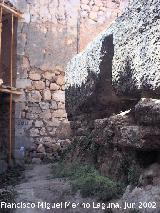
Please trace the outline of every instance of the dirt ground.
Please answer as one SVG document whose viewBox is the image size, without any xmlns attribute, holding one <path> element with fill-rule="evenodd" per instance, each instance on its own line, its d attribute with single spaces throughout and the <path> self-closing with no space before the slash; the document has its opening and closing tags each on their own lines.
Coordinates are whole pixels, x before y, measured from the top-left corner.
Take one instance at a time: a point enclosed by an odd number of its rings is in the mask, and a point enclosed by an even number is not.
<svg viewBox="0 0 160 213">
<path fill-rule="evenodd" d="M 33 207 L 36 203 L 36 208 L 21 208 L 15 210 L 15 213 L 39 213 L 44 212 L 51 213 L 49 212 L 56 213 L 95 213 L 100 213 L 105 211 L 100 208 L 96 209 L 93 208 L 93 203 L 94 201 L 96 206 L 97 204 L 96 200 L 82 198 L 79 193 L 73 195 L 70 185 L 69 181 L 62 179 L 53 179 L 52 174 L 51 165 L 45 164 L 47 165 L 37 164 L 28 166 L 25 172 L 25 179 L 21 181 L 21 183 L 14 188 L 17 192 L 16 203 L 22 202 L 26 204 L 27 203 L 33 203 Z M 59 205 L 62 201 L 60 208 L 55 208 L 55 205 Z M 50 209 L 47 209 L 45 205 L 47 202 Z M 91 206 L 87 209 L 88 202 Z M 73 205 L 73 207 L 70 206 Z"/>
</svg>

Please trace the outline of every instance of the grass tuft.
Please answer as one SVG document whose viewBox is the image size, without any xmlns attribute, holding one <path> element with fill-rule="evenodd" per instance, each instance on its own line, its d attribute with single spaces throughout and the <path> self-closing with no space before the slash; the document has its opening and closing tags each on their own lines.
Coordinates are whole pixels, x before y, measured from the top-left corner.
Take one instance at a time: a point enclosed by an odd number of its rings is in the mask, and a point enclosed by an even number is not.
<svg viewBox="0 0 160 213">
<path fill-rule="evenodd" d="M 71 180 L 71 184 L 72 190 L 75 194 L 79 190 L 83 198 L 84 197 L 91 197 L 93 196 L 98 198 L 98 200 L 104 201 L 108 201 L 114 198 L 119 198 L 119 197 L 122 193 L 122 189 L 119 184 L 113 181 L 108 178 L 101 175 L 100 174 L 93 166 L 89 165 L 83 165 L 79 163 L 72 163 L 66 164 L 63 162 L 60 163 L 56 164 L 53 167 L 53 174 L 54 178 L 68 178 Z"/>
</svg>

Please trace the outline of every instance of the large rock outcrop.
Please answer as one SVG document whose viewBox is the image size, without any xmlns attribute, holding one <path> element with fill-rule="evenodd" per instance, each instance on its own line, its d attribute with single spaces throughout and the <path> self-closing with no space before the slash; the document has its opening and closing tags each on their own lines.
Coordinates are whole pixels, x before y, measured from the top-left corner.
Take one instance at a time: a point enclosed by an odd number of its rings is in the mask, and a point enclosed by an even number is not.
<svg viewBox="0 0 160 213">
<path fill-rule="evenodd" d="M 135 209 L 119 210 L 118 212 L 153 212 L 160 212 L 160 206 L 159 194 L 160 176 L 159 170 L 160 166 L 160 82 L 160 73 L 159 71 L 160 59 L 158 51 L 160 38 L 159 35 L 160 9 L 158 0 L 141 1 L 132 0 L 125 12 L 112 26 L 101 34 L 90 44 L 86 50 L 73 58 L 68 65 L 66 79 L 67 86 L 66 91 L 66 107 L 75 139 L 69 157 L 73 161 L 78 158 L 82 161 L 93 163 L 100 171 L 104 175 L 116 181 L 128 186 L 123 196 L 119 202 L 122 203 L 127 202 L 131 203 L 136 202 Z M 143 207 L 141 210 L 138 206 L 139 202 L 147 203 L 152 202 L 156 202 L 156 209 Z M 116 210 L 111 211 L 116 213 Z"/>
<path fill-rule="evenodd" d="M 73 58 L 69 63 L 67 68 L 66 77 L 67 90 L 66 91 L 66 105 L 68 113 L 71 117 L 83 113 L 100 112 L 106 115 L 115 111 L 130 107 L 129 103 L 134 102 L 141 97 L 160 97 L 160 73 L 159 67 L 160 63 L 159 52 L 160 42 L 159 33 L 160 15 L 159 0 L 140 1 L 132 0 L 123 15 L 117 19 L 113 25 L 102 33 L 92 42 L 88 46 L 86 50 Z"/>
<path fill-rule="evenodd" d="M 91 120 L 86 116 L 79 116 L 77 120 L 71 122 L 74 135 L 74 140 L 71 151 L 68 156 L 68 160 L 74 161 L 79 159 L 83 162 L 94 164 L 98 168 L 102 175 L 109 177 L 111 179 L 120 183 L 124 186 L 128 185 L 123 196 L 118 202 L 123 206 L 125 202 L 131 203 L 135 203 L 134 209 L 113 209 L 113 213 L 124 212 L 128 213 L 132 210 L 149 213 L 154 212 L 159 212 L 160 210 L 159 188 L 160 184 L 160 126 L 158 122 L 159 116 L 158 112 L 159 108 L 159 100 L 148 98 L 143 98 L 130 110 L 101 119 Z M 148 207 L 144 207 L 143 204 L 147 206 L 149 202 L 156 203 L 156 208 Z M 143 203 L 141 208 L 139 208 L 141 201 Z M 144 122 L 142 121 L 144 116 Z"/>
</svg>

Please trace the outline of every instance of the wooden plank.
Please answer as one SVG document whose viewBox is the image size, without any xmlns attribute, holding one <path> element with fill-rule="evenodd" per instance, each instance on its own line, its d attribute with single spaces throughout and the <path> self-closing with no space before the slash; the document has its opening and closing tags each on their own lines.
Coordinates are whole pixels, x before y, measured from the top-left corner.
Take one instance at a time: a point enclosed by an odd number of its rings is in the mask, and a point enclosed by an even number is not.
<svg viewBox="0 0 160 213">
<path fill-rule="evenodd" d="M 2 76 L 2 22 L 3 10 L 1 6 L 0 11 L 0 76 L 1 78 Z M 0 87 L 3 83 L 3 80 L 0 78 Z M 0 149 L 1 147 L 1 142 L 0 144 Z M 1 149 L 0 151 L 2 151 Z"/>
<path fill-rule="evenodd" d="M 11 13 L 16 17 L 18 18 L 22 18 L 22 13 L 19 12 L 10 7 L 3 3 L 0 3 L 0 7 L 2 7 L 6 12 Z"/>
<path fill-rule="evenodd" d="M 2 22 L 3 10 L 1 6 L 0 11 L 0 77 L 2 77 Z"/>
<path fill-rule="evenodd" d="M 23 93 L 17 90 L 6 89 L 4 88 L 0 88 L 0 93 L 13 94 L 17 95 L 21 95 Z"/>
</svg>

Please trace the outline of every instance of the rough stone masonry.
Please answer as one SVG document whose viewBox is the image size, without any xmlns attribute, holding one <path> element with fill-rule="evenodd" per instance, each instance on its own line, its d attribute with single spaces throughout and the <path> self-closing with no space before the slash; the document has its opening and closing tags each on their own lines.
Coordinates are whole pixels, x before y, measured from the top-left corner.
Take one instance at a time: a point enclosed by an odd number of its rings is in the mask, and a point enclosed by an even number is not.
<svg viewBox="0 0 160 213">
<path fill-rule="evenodd" d="M 73 0 L 69 1 L 65 0 L 60 1 L 58 0 L 13 0 L 11 1 L 23 14 L 23 19 L 19 21 L 18 26 L 17 67 L 17 79 L 16 86 L 21 89 L 23 95 L 15 100 L 15 112 L 16 116 L 15 135 L 15 149 L 16 159 L 21 158 L 23 154 L 19 151 L 24 147 L 28 154 L 27 158 L 33 159 L 33 161 L 41 159 L 57 159 L 59 155 L 70 141 L 70 128 L 65 109 L 65 93 L 64 70 L 68 61 L 101 31 L 109 25 L 122 11 L 127 3 L 127 0 L 116 1 L 92 0 Z"/>
</svg>

